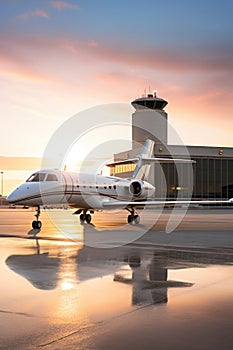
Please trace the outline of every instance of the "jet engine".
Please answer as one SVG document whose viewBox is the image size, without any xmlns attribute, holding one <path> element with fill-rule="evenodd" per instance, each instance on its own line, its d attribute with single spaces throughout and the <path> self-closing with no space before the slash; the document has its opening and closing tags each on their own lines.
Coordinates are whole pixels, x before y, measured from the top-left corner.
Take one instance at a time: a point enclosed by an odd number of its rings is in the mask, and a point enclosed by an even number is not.
<svg viewBox="0 0 233 350">
<path fill-rule="evenodd" d="M 133 181 L 130 183 L 129 190 L 130 194 L 133 196 L 139 197 L 142 193 L 143 192 L 145 192 L 143 187 L 143 183 L 140 181 Z"/>
<path fill-rule="evenodd" d="M 117 192 L 119 197 L 123 199 L 133 199 L 131 198 L 146 199 L 154 196 L 155 191 L 155 187 L 153 186 L 149 183 L 145 181 L 136 180 L 132 180 L 127 183 L 122 181 L 118 182 L 117 187 Z"/>
</svg>

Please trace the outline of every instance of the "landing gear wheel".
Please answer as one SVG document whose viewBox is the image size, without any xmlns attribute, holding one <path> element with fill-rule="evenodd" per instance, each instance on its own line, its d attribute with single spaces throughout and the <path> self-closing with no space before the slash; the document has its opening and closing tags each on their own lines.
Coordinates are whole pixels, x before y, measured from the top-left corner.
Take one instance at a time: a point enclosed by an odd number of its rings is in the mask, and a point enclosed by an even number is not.
<svg viewBox="0 0 233 350">
<path fill-rule="evenodd" d="M 133 219 L 134 219 L 135 224 L 139 224 L 140 223 L 140 219 L 139 215 L 134 215 Z"/>
<path fill-rule="evenodd" d="M 86 209 L 80 216 L 80 224 L 84 224 L 85 222 L 89 224 L 90 223 L 91 223 L 92 218 L 91 214 L 87 213 L 89 214 L 86 213 Z"/>
<path fill-rule="evenodd" d="M 32 228 L 35 229 L 37 228 L 37 221 L 35 219 L 32 223 Z"/>
<path fill-rule="evenodd" d="M 91 219 L 92 219 L 90 214 L 86 214 L 86 221 L 88 224 L 91 223 Z"/>
<path fill-rule="evenodd" d="M 133 209 L 128 209 L 129 213 L 130 211 L 130 216 L 129 214 L 127 220 L 129 224 L 139 224 L 140 222 L 140 217 L 137 213 L 136 215 L 136 211 Z"/>
<path fill-rule="evenodd" d="M 32 228 L 35 229 L 41 229 L 42 225 L 42 223 L 43 222 L 39 221 L 34 220 L 32 223 Z"/>
<path fill-rule="evenodd" d="M 127 218 L 128 220 L 128 222 L 130 225 L 133 221 L 133 216 L 131 214 L 127 216 L 129 217 Z"/>
<path fill-rule="evenodd" d="M 42 222 L 41 221 L 37 221 L 37 228 L 40 229 L 41 229 L 42 226 Z"/>
<path fill-rule="evenodd" d="M 86 219 L 85 214 L 81 214 L 80 217 L 80 222 L 82 225 L 85 221 L 85 217 Z"/>
<path fill-rule="evenodd" d="M 39 217 L 41 212 L 40 211 L 40 206 L 37 206 L 37 210 L 35 216 L 36 218 L 37 219 L 32 222 L 32 228 L 35 229 L 41 229 L 42 225 L 42 223 L 43 222 L 39 221 Z"/>
</svg>

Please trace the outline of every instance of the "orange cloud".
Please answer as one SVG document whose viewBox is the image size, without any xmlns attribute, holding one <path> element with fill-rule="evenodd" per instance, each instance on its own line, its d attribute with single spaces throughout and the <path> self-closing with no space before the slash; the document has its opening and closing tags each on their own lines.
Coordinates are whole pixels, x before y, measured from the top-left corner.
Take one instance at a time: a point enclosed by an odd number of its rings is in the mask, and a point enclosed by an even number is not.
<svg viewBox="0 0 233 350">
<path fill-rule="evenodd" d="M 59 10 L 66 9 L 72 9 L 76 10 L 80 8 L 78 7 L 80 6 L 66 2 L 65 1 L 55 0 L 56 1 L 51 1 L 50 3 L 51 5 Z"/>
<path fill-rule="evenodd" d="M 27 20 L 32 17 L 40 17 L 46 19 L 50 18 L 49 17 L 45 10 L 39 9 L 35 9 L 35 10 L 30 12 L 24 13 L 16 17 L 23 20 Z"/>
</svg>

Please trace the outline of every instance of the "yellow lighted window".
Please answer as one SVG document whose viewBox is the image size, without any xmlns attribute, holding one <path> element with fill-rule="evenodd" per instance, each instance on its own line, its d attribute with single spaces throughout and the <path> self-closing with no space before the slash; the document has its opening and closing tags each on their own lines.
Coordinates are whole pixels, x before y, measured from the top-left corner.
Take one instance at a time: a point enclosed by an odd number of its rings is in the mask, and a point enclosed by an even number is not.
<svg viewBox="0 0 233 350">
<path fill-rule="evenodd" d="M 116 165 L 114 170 L 116 171 L 112 171 L 112 174 L 117 173 L 115 174 L 119 173 L 130 172 L 134 171 L 134 170 L 136 166 L 136 164 L 132 164 L 134 163 L 130 164 L 122 164 L 122 165 L 120 164 Z"/>
</svg>

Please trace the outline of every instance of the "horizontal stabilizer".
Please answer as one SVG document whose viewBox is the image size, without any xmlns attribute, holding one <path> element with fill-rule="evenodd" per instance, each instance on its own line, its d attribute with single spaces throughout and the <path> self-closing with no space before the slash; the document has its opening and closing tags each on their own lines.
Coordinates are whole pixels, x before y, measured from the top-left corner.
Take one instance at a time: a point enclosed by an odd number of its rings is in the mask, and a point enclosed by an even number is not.
<svg viewBox="0 0 233 350">
<path fill-rule="evenodd" d="M 166 163 L 194 163 L 196 162 L 190 159 L 184 159 L 168 158 L 159 158 L 161 157 L 152 158 L 142 157 L 142 162 L 146 164 L 149 164 L 157 162 Z"/>
<path fill-rule="evenodd" d="M 131 159 L 121 160 L 123 161 L 118 161 L 106 164 L 106 166 L 110 166 L 119 165 L 131 163 L 137 163 L 139 159 L 140 158 L 129 158 Z"/>
<path fill-rule="evenodd" d="M 141 160 L 143 164 L 150 164 L 158 162 L 161 163 L 196 163 L 195 161 L 190 159 L 186 159 L 166 158 L 162 158 L 158 157 L 154 158 L 142 157 Z M 130 158 L 130 159 L 119 161 L 107 164 L 107 166 L 119 165 L 133 163 L 137 163 L 139 159 L 140 158 Z"/>
</svg>

